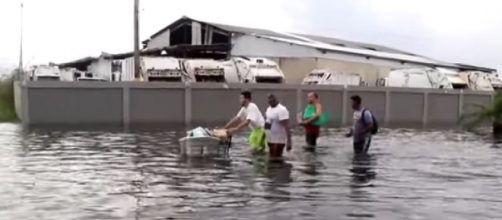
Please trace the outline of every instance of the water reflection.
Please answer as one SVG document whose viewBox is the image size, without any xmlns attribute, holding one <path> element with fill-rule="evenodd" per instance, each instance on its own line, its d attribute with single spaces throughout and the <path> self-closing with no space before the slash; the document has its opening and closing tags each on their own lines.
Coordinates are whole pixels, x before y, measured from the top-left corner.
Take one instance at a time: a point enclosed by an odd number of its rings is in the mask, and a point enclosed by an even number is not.
<svg viewBox="0 0 502 220">
<path fill-rule="evenodd" d="M 376 177 L 376 173 L 374 169 L 376 162 L 375 157 L 369 154 L 357 154 L 353 156 L 352 163 L 352 168 L 349 170 L 352 174 L 352 183 L 350 186 L 355 188 L 373 186 L 369 183 Z"/>
</svg>

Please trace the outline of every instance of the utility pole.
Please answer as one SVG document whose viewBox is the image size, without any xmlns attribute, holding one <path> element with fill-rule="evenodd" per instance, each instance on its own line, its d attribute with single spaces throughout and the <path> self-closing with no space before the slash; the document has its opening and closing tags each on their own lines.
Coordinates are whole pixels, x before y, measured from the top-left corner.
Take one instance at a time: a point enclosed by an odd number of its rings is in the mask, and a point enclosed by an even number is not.
<svg viewBox="0 0 502 220">
<path fill-rule="evenodd" d="M 139 43 L 139 0 L 134 0 L 134 68 L 134 75 L 136 80 L 138 80 L 141 76 L 140 60 Z"/>
<path fill-rule="evenodd" d="M 19 80 L 26 80 L 26 78 L 28 77 L 24 76 L 23 65 L 23 6 L 24 8 L 23 3 L 21 0 L 20 9 L 20 46 L 19 59 L 18 74 Z"/>
</svg>

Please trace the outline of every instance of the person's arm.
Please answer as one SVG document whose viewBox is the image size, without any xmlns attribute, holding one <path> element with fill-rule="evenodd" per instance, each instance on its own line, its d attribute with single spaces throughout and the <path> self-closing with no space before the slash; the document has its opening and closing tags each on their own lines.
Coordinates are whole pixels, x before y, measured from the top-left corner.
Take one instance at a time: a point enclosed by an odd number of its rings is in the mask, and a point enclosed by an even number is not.
<svg viewBox="0 0 502 220">
<path fill-rule="evenodd" d="M 241 117 L 244 112 L 244 108 L 241 108 L 235 117 L 234 117 L 225 125 L 224 129 L 228 129 L 235 126 L 240 120 L 241 122 Z"/>
<path fill-rule="evenodd" d="M 237 117 L 232 118 L 225 126 L 224 129 L 228 129 L 234 126 L 240 121 L 240 118 L 236 116 Z"/>
<path fill-rule="evenodd" d="M 259 113 L 255 112 L 260 110 L 250 109 L 248 109 L 247 112 L 245 120 L 241 121 L 237 126 L 229 129 L 226 131 L 230 134 L 232 134 L 236 133 L 242 129 L 250 124 L 253 119 L 254 121 L 257 117 L 256 113 L 257 114 L 261 114 L 258 112 Z M 243 113 L 241 113 L 245 110 L 243 109 L 239 112 L 238 116 L 241 117 L 243 116 Z"/>
<path fill-rule="evenodd" d="M 249 125 L 251 121 L 250 119 L 247 119 L 241 123 L 237 126 L 233 128 L 229 128 L 227 131 L 228 134 L 229 132 L 229 136 L 230 135 L 234 134 L 238 132 L 245 127 Z"/>
<path fill-rule="evenodd" d="M 322 110 L 322 105 L 320 103 L 316 103 L 315 105 L 316 109 L 316 113 L 315 116 L 302 122 L 302 124 L 311 124 L 311 123 L 316 121 L 317 120 L 321 117 L 323 111 Z"/>
</svg>

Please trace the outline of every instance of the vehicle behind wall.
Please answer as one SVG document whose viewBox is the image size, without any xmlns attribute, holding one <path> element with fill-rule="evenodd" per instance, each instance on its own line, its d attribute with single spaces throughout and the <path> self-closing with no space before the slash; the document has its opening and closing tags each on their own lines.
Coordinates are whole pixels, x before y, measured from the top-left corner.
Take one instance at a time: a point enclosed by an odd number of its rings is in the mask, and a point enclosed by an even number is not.
<svg viewBox="0 0 502 220">
<path fill-rule="evenodd" d="M 253 58 L 241 57 L 237 57 L 233 59 L 241 80 L 240 81 L 244 83 L 277 83 L 275 84 L 285 83 L 285 77 L 283 73 L 277 64 L 273 61 L 269 59 L 263 58 Z"/>
<path fill-rule="evenodd" d="M 391 87 L 423 88 L 446 89 L 453 89 L 452 85 L 445 74 L 435 69 L 429 68 L 411 68 L 409 69 L 400 69 L 391 71 L 386 79 L 386 86 Z"/>
<path fill-rule="evenodd" d="M 185 72 L 196 82 L 217 82 L 222 83 L 229 82 L 234 83 L 238 82 L 238 76 L 235 67 L 231 61 L 224 61 L 209 59 L 188 59 L 182 61 L 182 65 Z"/>
<path fill-rule="evenodd" d="M 31 72 L 31 76 L 30 78 L 35 81 L 60 81 L 61 79 L 61 73 L 59 67 L 55 66 L 45 65 L 41 65 L 33 68 Z"/>
<path fill-rule="evenodd" d="M 364 85 L 362 78 L 359 74 L 351 73 L 344 73 L 337 71 L 322 69 L 318 69 L 312 71 L 303 79 L 302 84 L 309 85 L 344 85 L 357 86 Z"/>
<path fill-rule="evenodd" d="M 181 68 L 180 60 L 175 58 L 170 57 L 156 56 L 158 57 L 150 56 L 144 56 L 140 58 L 141 69 L 140 78 L 145 81 L 156 82 L 160 81 L 163 82 L 184 82 L 190 80 L 185 72 Z M 115 77 L 120 81 L 132 81 L 136 80 L 134 72 L 135 71 L 134 64 L 134 57 L 130 57 L 122 60 L 121 72 L 120 76 Z"/>
</svg>

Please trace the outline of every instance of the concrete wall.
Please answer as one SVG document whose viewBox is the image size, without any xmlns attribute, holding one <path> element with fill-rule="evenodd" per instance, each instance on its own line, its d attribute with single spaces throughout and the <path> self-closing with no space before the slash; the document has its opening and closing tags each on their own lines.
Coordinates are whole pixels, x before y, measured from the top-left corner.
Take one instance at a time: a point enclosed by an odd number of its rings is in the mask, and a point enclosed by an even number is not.
<svg viewBox="0 0 502 220">
<path fill-rule="evenodd" d="M 121 83 L 97 82 L 33 82 L 16 83 L 16 103 L 21 106 L 17 110 L 25 124 L 187 124 L 207 126 L 224 123 L 235 115 L 239 108 L 239 93 L 243 90 L 249 90 L 253 92 L 254 101 L 264 113 L 267 106 L 266 95 L 273 92 L 289 110 L 294 121 L 297 114 L 302 111 L 306 103 L 306 94 L 312 90 L 319 94 L 325 110 L 330 117 L 329 127 L 352 124 L 352 111 L 350 107 L 350 95 L 360 95 L 363 99 L 364 105 L 373 112 L 382 125 L 405 127 L 428 126 L 457 126 L 460 115 L 473 111 L 472 104 L 486 105 L 492 101 L 492 93 L 451 90 L 430 90 L 395 88 L 350 87 L 326 86 L 310 86 L 265 84 L 196 84 L 148 83 L 133 82 Z"/>
</svg>

